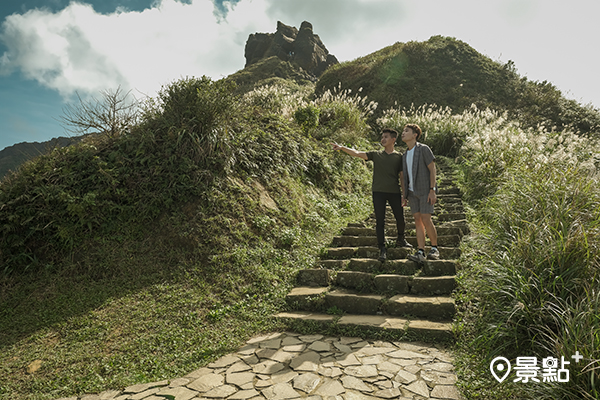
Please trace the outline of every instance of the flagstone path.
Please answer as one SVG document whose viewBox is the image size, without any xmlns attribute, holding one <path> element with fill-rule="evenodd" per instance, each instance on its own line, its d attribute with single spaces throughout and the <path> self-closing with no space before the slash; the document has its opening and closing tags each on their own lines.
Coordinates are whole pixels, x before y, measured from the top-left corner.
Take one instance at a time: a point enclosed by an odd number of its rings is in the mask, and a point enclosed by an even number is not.
<svg viewBox="0 0 600 400">
<path fill-rule="evenodd" d="M 287 332 L 252 338 L 238 352 L 224 356 L 218 360 L 183 377 L 164 381 L 135 385 L 119 390 L 112 390 L 101 393 L 60 399 L 61 400 L 185 400 L 198 399 L 269 400 L 302 399 L 318 400 L 429 399 L 462 399 L 455 386 L 457 378 L 454 372 L 452 356 L 441 347 L 420 343 L 370 341 L 355 337 L 326 337 L 322 335 L 303 335 Z"/>
</svg>

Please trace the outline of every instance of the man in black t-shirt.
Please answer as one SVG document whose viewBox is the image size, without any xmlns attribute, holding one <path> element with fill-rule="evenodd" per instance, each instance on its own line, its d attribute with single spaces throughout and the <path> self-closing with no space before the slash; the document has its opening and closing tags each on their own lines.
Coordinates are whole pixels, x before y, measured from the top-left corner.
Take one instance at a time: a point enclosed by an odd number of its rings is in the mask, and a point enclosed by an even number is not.
<svg viewBox="0 0 600 400">
<path fill-rule="evenodd" d="M 368 161 L 374 161 L 372 188 L 373 202 L 376 219 L 376 230 L 378 245 L 380 252 L 379 261 L 384 261 L 387 257 L 384 232 L 386 203 L 389 203 L 395 217 L 398 233 L 397 242 L 397 246 L 402 247 L 412 247 L 405 239 L 404 233 L 405 225 L 399 177 L 402 170 L 402 155 L 393 150 L 398 134 L 395 130 L 387 128 L 382 130 L 381 144 L 385 149 L 378 151 L 371 151 L 367 152 L 359 151 L 333 143 L 333 149 L 337 151 L 340 150 L 352 156 Z"/>
</svg>

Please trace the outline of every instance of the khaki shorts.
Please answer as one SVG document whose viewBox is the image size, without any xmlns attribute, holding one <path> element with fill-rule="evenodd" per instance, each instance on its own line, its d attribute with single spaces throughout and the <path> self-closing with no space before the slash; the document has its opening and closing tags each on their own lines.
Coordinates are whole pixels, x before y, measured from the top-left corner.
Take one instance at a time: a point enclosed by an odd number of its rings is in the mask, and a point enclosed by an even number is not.
<svg viewBox="0 0 600 400">
<path fill-rule="evenodd" d="M 428 195 L 420 197 L 415 195 L 413 191 L 409 191 L 408 200 L 412 215 L 416 213 L 429 214 L 434 214 L 434 205 L 428 203 Z"/>
</svg>

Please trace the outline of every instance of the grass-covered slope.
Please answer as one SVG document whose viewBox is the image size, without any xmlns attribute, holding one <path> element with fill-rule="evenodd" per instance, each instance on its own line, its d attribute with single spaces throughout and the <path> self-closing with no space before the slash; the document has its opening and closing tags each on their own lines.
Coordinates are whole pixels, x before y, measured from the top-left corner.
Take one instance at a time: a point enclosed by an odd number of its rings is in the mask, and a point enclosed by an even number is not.
<svg viewBox="0 0 600 400">
<path fill-rule="evenodd" d="M 1 399 L 50 399 L 123 387 L 131 384 L 181 376 L 236 348 L 248 337 L 264 330 L 283 329 L 268 316 L 283 307 L 283 298 L 293 284 L 296 270 L 310 266 L 336 230 L 347 222 L 365 217 L 369 210 L 369 172 L 362 162 L 332 152 L 328 140 L 343 141 L 368 148 L 363 111 L 350 100 L 331 96 L 311 105 L 300 96 L 272 86 L 236 98 L 229 82 L 191 78 L 166 86 L 152 104 L 147 105 L 141 123 L 116 137 L 98 136 L 30 161 L 0 184 L 0 391 Z M 298 107 L 326 111 L 331 119 L 320 127 L 320 141 L 311 136 L 314 129 L 293 119 Z M 40 359 L 40 369 L 28 373 L 28 366 Z"/>
<path fill-rule="evenodd" d="M 0 150 L 0 180 L 11 171 L 15 170 L 26 161 L 46 152 L 50 151 L 56 147 L 62 147 L 70 145 L 79 141 L 81 138 L 74 138 L 60 137 L 58 138 L 54 138 L 46 142 L 41 143 L 37 142 L 30 143 L 26 142 L 16 144 Z"/>
<path fill-rule="evenodd" d="M 0 399 L 50 399 L 180 376 L 231 350 L 256 332 L 286 328 L 268 317 L 283 304 L 297 270 L 310 265 L 336 229 L 369 213 L 369 172 L 362 161 L 330 152 L 330 140 L 368 150 L 373 118 L 375 88 L 385 91 L 379 77 L 394 76 L 393 60 L 402 61 L 398 48 L 425 47 L 424 55 L 438 48 L 443 56 L 445 43 L 463 46 L 452 39 L 434 38 L 424 44 L 400 44 L 331 70 L 354 80 L 353 91 L 329 91 L 312 96 L 310 87 L 287 82 L 282 86 L 262 86 L 240 97 L 227 80 L 187 79 L 168 85 L 146 108 L 140 123 L 117 137 L 98 136 L 33 160 L 0 183 Z M 600 277 L 600 219 L 599 144 L 590 132 L 547 127 L 530 128 L 533 102 L 500 112 L 476 107 L 439 89 L 436 100 L 453 108 L 435 106 L 386 108 L 386 103 L 380 104 L 374 125 L 400 129 L 407 123 L 419 123 L 434 153 L 455 158 L 473 235 L 464 238 L 458 289 L 454 296 L 460 311 L 456 320 L 458 384 L 468 399 L 598 399 L 600 326 L 598 317 Z M 499 384 L 489 373 L 489 362 L 497 356 L 508 357 L 514 367 L 517 356 L 570 358 L 577 352 L 585 357 L 580 364 L 571 363 L 569 383 L 518 384 L 509 379 Z M 511 69 L 481 61 L 483 77 L 470 79 L 482 86 L 495 68 Z M 437 76 L 439 83 L 461 73 L 461 63 Z M 387 82 L 395 91 L 405 83 L 403 76 Z M 528 87 L 554 88 L 514 78 Z M 353 96 L 361 86 L 370 99 Z M 575 109 L 579 127 L 586 119 Z M 561 111 L 548 117 L 563 118 Z"/>
<path fill-rule="evenodd" d="M 430 133 L 427 141 L 437 155 L 445 149 L 458 156 L 459 185 L 470 208 L 468 215 L 472 234 L 463 239 L 463 253 L 460 260 L 459 288 L 454 295 L 461 311 L 457 317 L 459 385 L 468 399 L 595 399 L 599 397 L 600 319 L 598 315 L 600 278 L 600 143 L 574 132 L 553 132 L 547 129 L 526 129 L 503 113 L 473 108 L 454 115 L 447 108 L 421 107 L 417 109 L 387 110 L 378 123 L 385 126 L 400 127 L 409 122 L 415 122 Z M 517 357 L 536 357 L 541 368 L 543 358 L 551 357 L 569 362 L 569 382 L 544 382 L 540 372 L 540 383 L 532 384 L 515 383 L 514 369 L 507 381 L 499 383 L 489 374 L 490 362 L 497 356 L 507 357 L 515 367 Z M 578 352 L 584 357 L 578 364 L 571 357 Z"/>
<path fill-rule="evenodd" d="M 448 37 L 435 36 L 424 42 L 398 43 L 363 57 L 331 67 L 323 74 L 317 83 L 317 93 L 334 88 L 341 84 L 342 89 L 362 90 L 362 94 L 379 104 L 379 110 L 383 111 L 395 106 L 407 107 L 431 104 L 450 107 L 456 112 L 461 112 L 474 104 L 481 109 L 489 108 L 500 111 L 508 110 L 510 117 L 517 119 L 527 126 L 536 127 L 540 122 L 549 127 L 556 126 L 559 131 L 570 125 L 584 134 L 600 134 L 600 112 L 590 106 L 583 106 L 573 100 L 566 99 L 556 87 L 547 82 L 534 82 L 518 75 L 514 63 L 501 64 L 481 54 L 464 42 Z"/>
</svg>

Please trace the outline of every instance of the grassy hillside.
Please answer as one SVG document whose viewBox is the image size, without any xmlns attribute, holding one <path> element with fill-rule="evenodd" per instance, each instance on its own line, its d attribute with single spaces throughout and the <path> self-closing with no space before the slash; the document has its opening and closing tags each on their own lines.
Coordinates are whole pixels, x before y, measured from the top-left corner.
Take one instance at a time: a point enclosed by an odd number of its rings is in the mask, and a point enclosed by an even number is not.
<svg viewBox="0 0 600 400">
<path fill-rule="evenodd" d="M 366 216 L 370 209 L 368 200 L 369 172 L 362 162 L 332 153 L 328 140 L 342 140 L 363 147 L 372 146 L 364 140 L 367 128 L 360 109 L 349 100 L 331 97 L 308 109 L 345 109 L 345 114 L 330 114 L 335 131 L 321 125 L 320 141 L 312 137 L 313 129 L 294 120 L 295 110 L 309 105 L 303 98 L 273 86 L 236 98 L 229 82 L 195 78 L 179 81 L 164 88 L 154 103 L 147 106 L 141 123 L 119 137 L 97 136 L 30 161 L 0 184 L 0 273 L 0 399 L 49 399 L 182 375 L 237 347 L 248 337 L 262 331 L 280 329 L 268 316 L 283 306 L 283 298 L 292 285 L 296 269 L 309 267 L 337 229 L 346 223 Z M 36 360 L 41 360 L 41 369 L 29 375 L 26 369 Z"/>
<path fill-rule="evenodd" d="M 410 70 L 412 61 L 401 68 L 405 48 L 448 54 L 444 43 L 464 46 L 453 39 L 433 38 L 428 43 L 399 44 L 331 70 L 361 84 L 350 92 L 342 90 L 323 91 L 324 79 L 315 95 L 311 86 L 273 78 L 284 85 L 262 86 L 240 95 L 230 81 L 190 78 L 169 84 L 143 110 L 141 121 L 118 136 L 96 135 L 70 147 L 33 159 L 0 184 L 0 399 L 51 399 L 181 376 L 234 349 L 255 333 L 287 328 L 268 317 L 285 306 L 283 298 L 292 285 L 296 270 L 310 266 L 338 228 L 370 214 L 370 171 L 362 161 L 332 152 L 328 143 L 334 141 L 363 149 L 373 148 L 371 124 L 399 128 L 410 122 L 419 124 L 435 154 L 455 157 L 473 234 L 464 240 L 458 291 L 453 295 L 461 311 L 456 321 L 458 382 L 468 399 L 598 399 L 596 360 L 600 359 L 599 277 L 600 221 L 599 144 L 590 132 L 547 127 L 529 128 L 525 111 L 481 109 L 443 91 L 435 95 L 441 106 L 391 107 L 370 103 L 376 93 L 385 93 L 384 77 L 394 90 L 407 83 L 402 72 Z M 523 356 L 570 358 L 578 350 L 585 362 L 570 365 L 570 383 L 529 385 L 499 384 L 489 374 L 489 362 L 498 355 L 514 360 Z M 499 65 L 481 61 L 482 70 L 464 83 L 482 86 Z M 474 89 L 469 95 L 489 106 L 489 98 Z M 439 83 L 451 78 L 453 70 L 438 74 Z"/>
<path fill-rule="evenodd" d="M 591 107 L 581 105 L 575 101 L 564 98 L 559 90 L 549 82 L 534 82 L 518 75 L 514 63 L 501 64 L 481 54 L 464 42 L 448 37 L 435 36 L 424 42 L 398 43 L 363 57 L 331 67 L 321 77 L 317 83 L 317 93 L 332 89 L 341 84 L 341 88 L 356 91 L 362 88 L 362 94 L 379 104 L 378 110 L 383 111 L 395 106 L 408 107 L 429 104 L 452 108 L 455 112 L 460 113 L 474 104 L 481 109 L 489 108 L 500 111 L 508 111 L 510 117 L 518 120 L 529 128 L 541 124 L 561 130 L 567 127 L 572 127 L 584 134 L 600 135 L 600 111 Z"/>
<path fill-rule="evenodd" d="M 227 79 L 235 82 L 237 86 L 236 93 L 245 93 L 253 89 L 258 86 L 277 83 L 284 86 L 289 85 L 293 82 L 301 86 L 312 86 L 314 78 L 296 65 L 290 62 L 281 60 L 275 56 L 261 60 L 227 77 Z"/>
<path fill-rule="evenodd" d="M 454 295 L 461 312 L 457 318 L 459 383 L 468 399 L 596 399 L 600 395 L 597 362 L 600 357 L 600 320 L 598 316 L 600 275 L 600 142 L 570 131 L 556 132 L 546 129 L 524 129 L 518 121 L 507 118 L 507 114 L 473 107 L 457 115 L 442 107 L 421 107 L 417 109 L 388 109 L 378 121 L 381 125 L 397 127 L 413 121 L 431 133 L 427 143 L 441 151 L 446 148 L 456 151 L 460 163 L 456 165 L 460 185 L 470 209 L 468 214 L 472 234 L 463 240 L 459 289 Z M 530 385 L 512 382 L 515 376 L 499 385 L 489 374 L 490 362 L 497 356 L 507 357 L 515 367 L 517 357 L 537 357 L 540 368 L 545 357 L 569 360 L 570 382 L 552 384 L 548 381 Z M 577 351 L 585 358 L 576 364 L 571 358 Z"/>
</svg>

